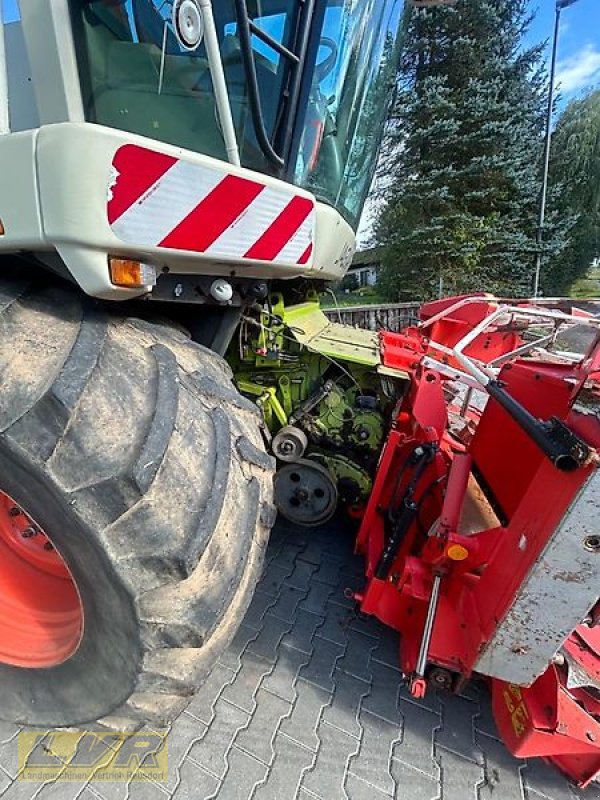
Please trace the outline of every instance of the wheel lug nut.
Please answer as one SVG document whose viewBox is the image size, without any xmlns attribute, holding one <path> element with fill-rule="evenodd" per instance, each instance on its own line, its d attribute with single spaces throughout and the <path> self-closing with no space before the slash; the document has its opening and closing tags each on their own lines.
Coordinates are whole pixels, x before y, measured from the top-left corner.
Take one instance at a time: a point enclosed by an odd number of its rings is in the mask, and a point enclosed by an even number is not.
<svg viewBox="0 0 600 800">
<path fill-rule="evenodd" d="M 12 517 L 16 517 L 22 514 L 21 509 L 15 506 L 14 506 L 9 510 L 9 515 Z"/>
<path fill-rule="evenodd" d="M 37 531 L 36 529 L 32 527 L 28 527 L 22 531 L 21 536 L 26 539 L 31 538 L 37 535 Z"/>
<path fill-rule="evenodd" d="M 44 544 L 44 550 L 49 551 L 53 550 L 54 549 L 52 543 L 48 541 Z"/>
</svg>

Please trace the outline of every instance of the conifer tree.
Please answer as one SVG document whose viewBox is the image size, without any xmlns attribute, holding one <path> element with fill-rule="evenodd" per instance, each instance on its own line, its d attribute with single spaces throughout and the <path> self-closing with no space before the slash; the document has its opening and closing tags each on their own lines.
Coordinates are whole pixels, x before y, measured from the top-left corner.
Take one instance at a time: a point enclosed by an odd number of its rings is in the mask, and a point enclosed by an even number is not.
<svg viewBox="0 0 600 800">
<path fill-rule="evenodd" d="M 391 118 L 382 165 L 388 178 L 383 190 L 385 204 L 376 227 L 377 240 L 385 246 L 381 285 L 390 299 L 422 299 L 437 295 L 441 283 L 445 294 L 486 290 L 505 295 L 529 295 L 535 259 L 536 210 L 538 205 L 546 83 L 542 57 L 543 47 L 523 48 L 523 40 L 531 21 L 526 0 L 458 0 L 457 6 L 405 11 L 405 42 L 398 74 L 398 91 Z M 551 218 L 546 234 L 546 249 L 551 255 L 565 246 L 561 232 Z"/>
</svg>

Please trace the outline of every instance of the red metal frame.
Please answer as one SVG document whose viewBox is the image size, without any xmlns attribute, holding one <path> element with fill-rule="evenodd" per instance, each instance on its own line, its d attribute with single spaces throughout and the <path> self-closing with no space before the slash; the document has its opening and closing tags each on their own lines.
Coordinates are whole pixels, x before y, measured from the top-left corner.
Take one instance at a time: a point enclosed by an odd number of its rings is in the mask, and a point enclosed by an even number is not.
<svg viewBox="0 0 600 800">
<path fill-rule="evenodd" d="M 442 301 L 423 307 L 424 324 L 380 336 L 383 367 L 411 377 L 408 389 L 396 410 L 355 547 L 366 559 L 366 585 L 357 597 L 362 611 L 374 615 L 403 634 L 399 660 L 416 696 L 422 696 L 428 677 L 419 671 L 425 653 L 428 673 L 436 667 L 448 671 L 456 683 L 471 676 L 479 656 L 571 504 L 598 464 L 595 458 L 571 472 L 560 472 L 498 402 L 490 397 L 484 409 L 463 409 L 462 426 L 455 426 L 460 403 L 448 404 L 446 393 L 454 369 L 464 368 L 452 352 L 460 340 L 499 308 L 498 302 L 486 296 Z M 508 748 L 516 755 L 546 756 L 583 787 L 600 771 L 600 693 L 568 688 L 566 667 L 553 664 L 530 688 L 510 686 L 492 679 L 494 712 Z M 583 386 L 600 391 L 600 338 L 587 357 L 579 361 L 528 357 L 509 359 L 496 376 L 505 390 L 537 419 L 559 418 L 596 452 L 600 451 L 600 421 L 575 407 Z M 484 366 L 525 345 L 527 323 L 511 324 L 510 314 L 507 323 L 492 325 L 466 348 L 464 353 Z M 570 658 L 578 657 L 583 669 L 597 681 L 600 675 L 600 638 L 596 629 L 583 625 L 574 632 L 564 647 Z M 382 555 L 392 541 L 397 544 L 390 567 L 381 577 Z M 422 450 L 432 453 L 424 467 L 417 467 Z M 432 591 L 435 584 L 440 585 L 437 606 L 432 610 Z M 486 498 L 480 505 L 470 500 L 470 492 Z M 520 549 L 524 529 L 527 533 L 526 553 Z M 431 369 L 431 356 L 440 364 L 440 370 Z"/>
</svg>

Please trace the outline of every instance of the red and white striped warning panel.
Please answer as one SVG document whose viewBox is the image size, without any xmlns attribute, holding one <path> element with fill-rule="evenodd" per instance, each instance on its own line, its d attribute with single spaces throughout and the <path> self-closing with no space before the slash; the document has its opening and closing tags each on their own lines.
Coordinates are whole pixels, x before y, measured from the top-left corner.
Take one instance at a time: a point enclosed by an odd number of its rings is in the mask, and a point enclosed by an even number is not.
<svg viewBox="0 0 600 800">
<path fill-rule="evenodd" d="M 284 188 L 275 188 L 244 177 L 229 175 L 209 166 L 192 163 L 134 145 L 126 145 L 118 150 L 113 161 L 107 213 L 112 230 L 122 241 L 138 245 L 189 251 L 217 257 L 275 262 L 292 266 L 309 265 L 313 250 L 316 210 L 314 201 Z"/>
</svg>

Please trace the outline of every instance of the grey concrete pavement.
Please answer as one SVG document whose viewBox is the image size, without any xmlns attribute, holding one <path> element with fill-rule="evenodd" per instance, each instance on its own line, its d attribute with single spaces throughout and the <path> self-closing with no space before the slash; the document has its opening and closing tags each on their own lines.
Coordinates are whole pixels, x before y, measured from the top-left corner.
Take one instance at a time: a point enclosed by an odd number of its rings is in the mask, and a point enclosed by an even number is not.
<svg viewBox="0 0 600 800">
<path fill-rule="evenodd" d="M 0 723 L 0 799 L 5 800 L 168 800 L 316 800 L 387 800 L 551 800 L 600 799 L 600 786 L 578 792 L 550 767 L 535 759 L 529 763 L 512 758 L 497 737 L 485 688 L 474 683 L 463 696 L 433 695 L 418 704 L 408 694 L 397 667 L 397 636 L 374 620 L 358 616 L 343 589 L 361 586 L 362 564 L 352 554 L 352 534 L 335 522 L 315 532 L 303 532 L 278 522 L 269 547 L 267 568 L 241 629 L 209 679 L 187 709 L 172 726 L 169 736 L 169 779 L 163 782 L 104 783 L 93 779 L 79 784 L 52 781 L 38 785 L 16 780 L 16 727 Z"/>
</svg>

